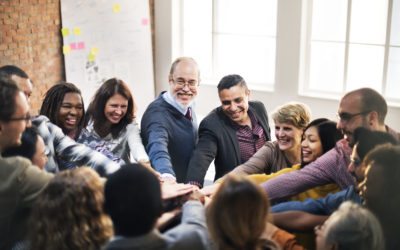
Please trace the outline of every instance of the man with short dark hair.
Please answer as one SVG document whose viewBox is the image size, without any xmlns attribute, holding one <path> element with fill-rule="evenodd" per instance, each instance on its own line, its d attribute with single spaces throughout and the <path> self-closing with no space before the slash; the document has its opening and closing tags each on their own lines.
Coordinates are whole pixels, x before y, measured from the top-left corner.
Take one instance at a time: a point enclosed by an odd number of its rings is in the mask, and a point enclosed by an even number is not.
<svg viewBox="0 0 400 250">
<path fill-rule="evenodd" d="M 24 240 L 27 230 L 26 226 L 30 211 L 33 204 L 37 197 L 47 184 L 53 175 L 41 171 L 38 167 L 32 165 L 29 160 L 19 157 L 11 157 L 3 158 L 1 155 L 6 148 L 21 144 L 21 137 L 24 130 L 31 125 L 29 110 L 29 106 L 26 98 L 23 93 L 19 90 L 15 82 L 9 78 L 0 73 L 0 184 L 0 249 L 11 249 L 16 242 Z"/>
<path fill-rule="evenodd" d="M 338 129 L 341 129 L 345 138 L 337 142 L 336 147 L 321 156 L 316 160 L 300 170 L 291 172 L 277 177 L 262 184 L 272 201 L 274 201 L 294 195 L 314 187 L 336 182 L 342 190 L 356 183 L 353 177 L 346 169 L 350 162 L 350 157 L 354 141 L 353 134 L 356 128 L 363 127 L 375 131 L 389 132 L 400 142 L 400 134 L 385 125 L 384 121 L 387 113 L 387 104 L 383 97 L 375 90 L 368 88 L 362 88 L 350 92 L 344 95 L 341 100 L 339 105 L 338 116 L 339 121 L 337 125 Z"/>
<path fill-rule="evenodd" d="M 4 74 L 10 76 L 13 81 L 17 84 L 20 90 L 24 93 L 28 100 L 28 103 L 33 90 L 33 88 L 31 80 L 30 80 L 28 75 L 21 69 L 13 65 L 7 65 L 0 67 L 0 74 Z"/>
<path fill-rule="evenodd" d="M 142 249 L 208 249 L 208 235 L 206 225 L 204 208 L 197 196 L 191 195 L 189 199 L 183 206 L 181 223 L 177 226 L 162 234 L 156 229 L 156 222 L 163 212 L 163 207 L 160 183 L 157 177 L 147 169 L 142 167 L 137 164 L 128 164 L 109 176 L 105 186 L 105 210 L 112 218 L 115 233 L 115 237 L 107 244 L 106 249 L 110 250 L 123 249 L 129 250 Z"/>
<path fill-rule="evenodd" d="M 367 155 L 363 163 L 366 167 L 366 174 L 365 181 L 361 187 L 361 194 L 365 200 L 365 204 L 376 216 L 380 222 L 382 227 L 385 239 L 385 249 L 391 250 L 400 249 L 400 239 L 399 235 L 400 229 L 400 216 L 399 212 L 400 208 L 400 197 L 398 193 L 400 189 L 400 146 L 387 145 L 383 145 L 376 148 Z"/>
<path fill-rule="evenodd" d="M 203 185 L 204 178 L 211 162 L 215 159 L 214 163 L 216 172 L 215 177 L 216 180 L 232 170 L 237 166 L 245 162 L 270 139 L 270 130 L 267 113 L 264 104 L 258 101 L 249 101 L 250 92 L 244 79 L 239 75 L 227 75 L 221 79 L 217 87 L 219 96 L 221 102 L 221 106 L 215 109 L 202 120 L 199 129 L 199 140 L 190 162 L 186 181 L 199 186 Z"/>
</svg>

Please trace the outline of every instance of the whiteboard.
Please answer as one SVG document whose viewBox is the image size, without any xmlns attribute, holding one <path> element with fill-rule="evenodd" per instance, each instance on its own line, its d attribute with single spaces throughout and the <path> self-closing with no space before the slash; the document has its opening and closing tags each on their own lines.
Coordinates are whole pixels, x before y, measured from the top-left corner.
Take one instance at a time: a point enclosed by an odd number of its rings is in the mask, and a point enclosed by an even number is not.
<svg viewBox="0 0 400 250">
<path fill-rule="evenodd" d="M 147 106 L 154 98 L 154 84 L 150 17 L 148 0 L 120 0 L 116 1 L 102 0 L 61 0 L 63 51 L 65 63 L 66 80 L 76 85 L 81 89 L 86 109 L 95 92 L 104 81 L 113 77 L 119 78 L 126 82 L 131 90 L 138 108 L 138 118 L 140 119 Z"/>
</svg>

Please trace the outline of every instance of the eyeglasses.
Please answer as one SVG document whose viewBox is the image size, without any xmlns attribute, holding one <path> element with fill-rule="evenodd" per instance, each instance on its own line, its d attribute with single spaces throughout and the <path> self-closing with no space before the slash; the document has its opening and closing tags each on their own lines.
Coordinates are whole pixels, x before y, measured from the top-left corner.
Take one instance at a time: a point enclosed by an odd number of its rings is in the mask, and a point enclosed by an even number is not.
<svg viewBox="0 0 400 250">
<path fill-rule="evenodd" d="M 8 119 L 8 121 L 20 121 L 24 120 L 24 121 L 28 122 L 32 120 L 32 117 L 29 113 L 24 116 L 22 117 L 17 117 Z"/>
<path fill-rule="evenodd" d="M 183 87 L 187 86 L 191 89 L 195 89 L 198 85 L 198 82 L 195 80 L 189 80 L 187 81 L 183 79 L 180 78 L 176 80 L 172 79 L 173 82 L 178 86 L 182 88 L 185 88 Z"/>
<path fill-rule="evenodd" d="M 344 112 L 340 113 L 337 114 L 338 119 L 346 122 L 350 121 L 351 119 L 359 115 L 364 115 L 369 113 L 372 111 L 365 111 L 361 112 L 353 114 Z"/>
</svg>

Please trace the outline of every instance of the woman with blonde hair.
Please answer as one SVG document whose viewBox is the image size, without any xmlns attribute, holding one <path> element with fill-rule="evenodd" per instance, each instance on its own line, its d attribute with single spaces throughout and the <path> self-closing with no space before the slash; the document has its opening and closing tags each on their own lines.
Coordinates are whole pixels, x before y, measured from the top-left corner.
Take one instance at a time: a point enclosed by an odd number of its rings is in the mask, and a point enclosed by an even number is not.
<svg viewBox="0 0 400 250">
<path fill-rule="evenodd" d="M 86 167 L 82 167 L 57 173 L 40 195 L 33 209 L 31 219 L 29 243 L 32 250 L 47 249 L 56 249 L 60 250 L 67 249 L 100 249 L 109 239 L 113 233 L 111 220 L 103 211 L 104 196 L 103 193 L 103 181 L 95 171 Z"/>
<path fill-rule="evenodd" d="M 292 167 L 293 165 L 301 163 L 301 145 L 303 132 L 310 121 L 311 114 L 307 105 L 300 103 L 290 102 L 279 107 L 273 112 L 272 116 L 275 126 L 275 141 L 267 141 L 264 146 L 259 149 L 249 160 L 233 169 L 229 174 L 243 175 L 262 174 L 269 174 L 274 173 L 282 169 Z M 211 185 L 202 189 L 202 192 L 206 195 L 212 194 L 222 181 L 224 177 L 218 179 L 216 185 Z"/>
</svg>

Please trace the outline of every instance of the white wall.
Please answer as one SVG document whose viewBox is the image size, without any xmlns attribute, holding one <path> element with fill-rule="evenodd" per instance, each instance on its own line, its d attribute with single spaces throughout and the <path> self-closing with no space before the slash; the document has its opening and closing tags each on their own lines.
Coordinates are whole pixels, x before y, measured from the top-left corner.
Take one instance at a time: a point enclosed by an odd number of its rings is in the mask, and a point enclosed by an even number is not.
<svg viewBox="0 0 400 250">
<path fill-rule="evenodd" d="M 291 32 L 281 33 L 277 34 L 276 86 L 274 92 L 255 91 L 251 92 L 251 98 L 262 101 L 265 105 L 268 111 L 271 112 L 278 106 L 289 101 L 297 101 L 305 103 L 310 106 L 314 118 L 324 117 L 334 119 L 337 111 L 339 100 L 330 100 L 314 97 L 298 96 L 298 71 L 300 59 L 299 50 L 300 42 L 301 18 L 299 10 L 303 2 L 299 0 L 279 0 L 278 11 L 278 31 L 289 30 Z M 178 0 L 155 0 L 155 19 L 156 59 L 155 68 L 156 96 L 160 91 L 168 89 L 167 76 L 171 62 L 178 56 L 175 52 L 172 41 L 176 35 L 176 31 L 173 26 L 174 19 L 179 15 L 172 13 L 172 4 L 176 4 Z M 197 101 L 197 114 L 204 115 L 220 104 L 218 98 L 216 86 L 211 86 L 201 85 Z M 390 107 L 386 121 L 386 123 L 397 131 L 400 131 L 400 108 Z"/>
</svg>

